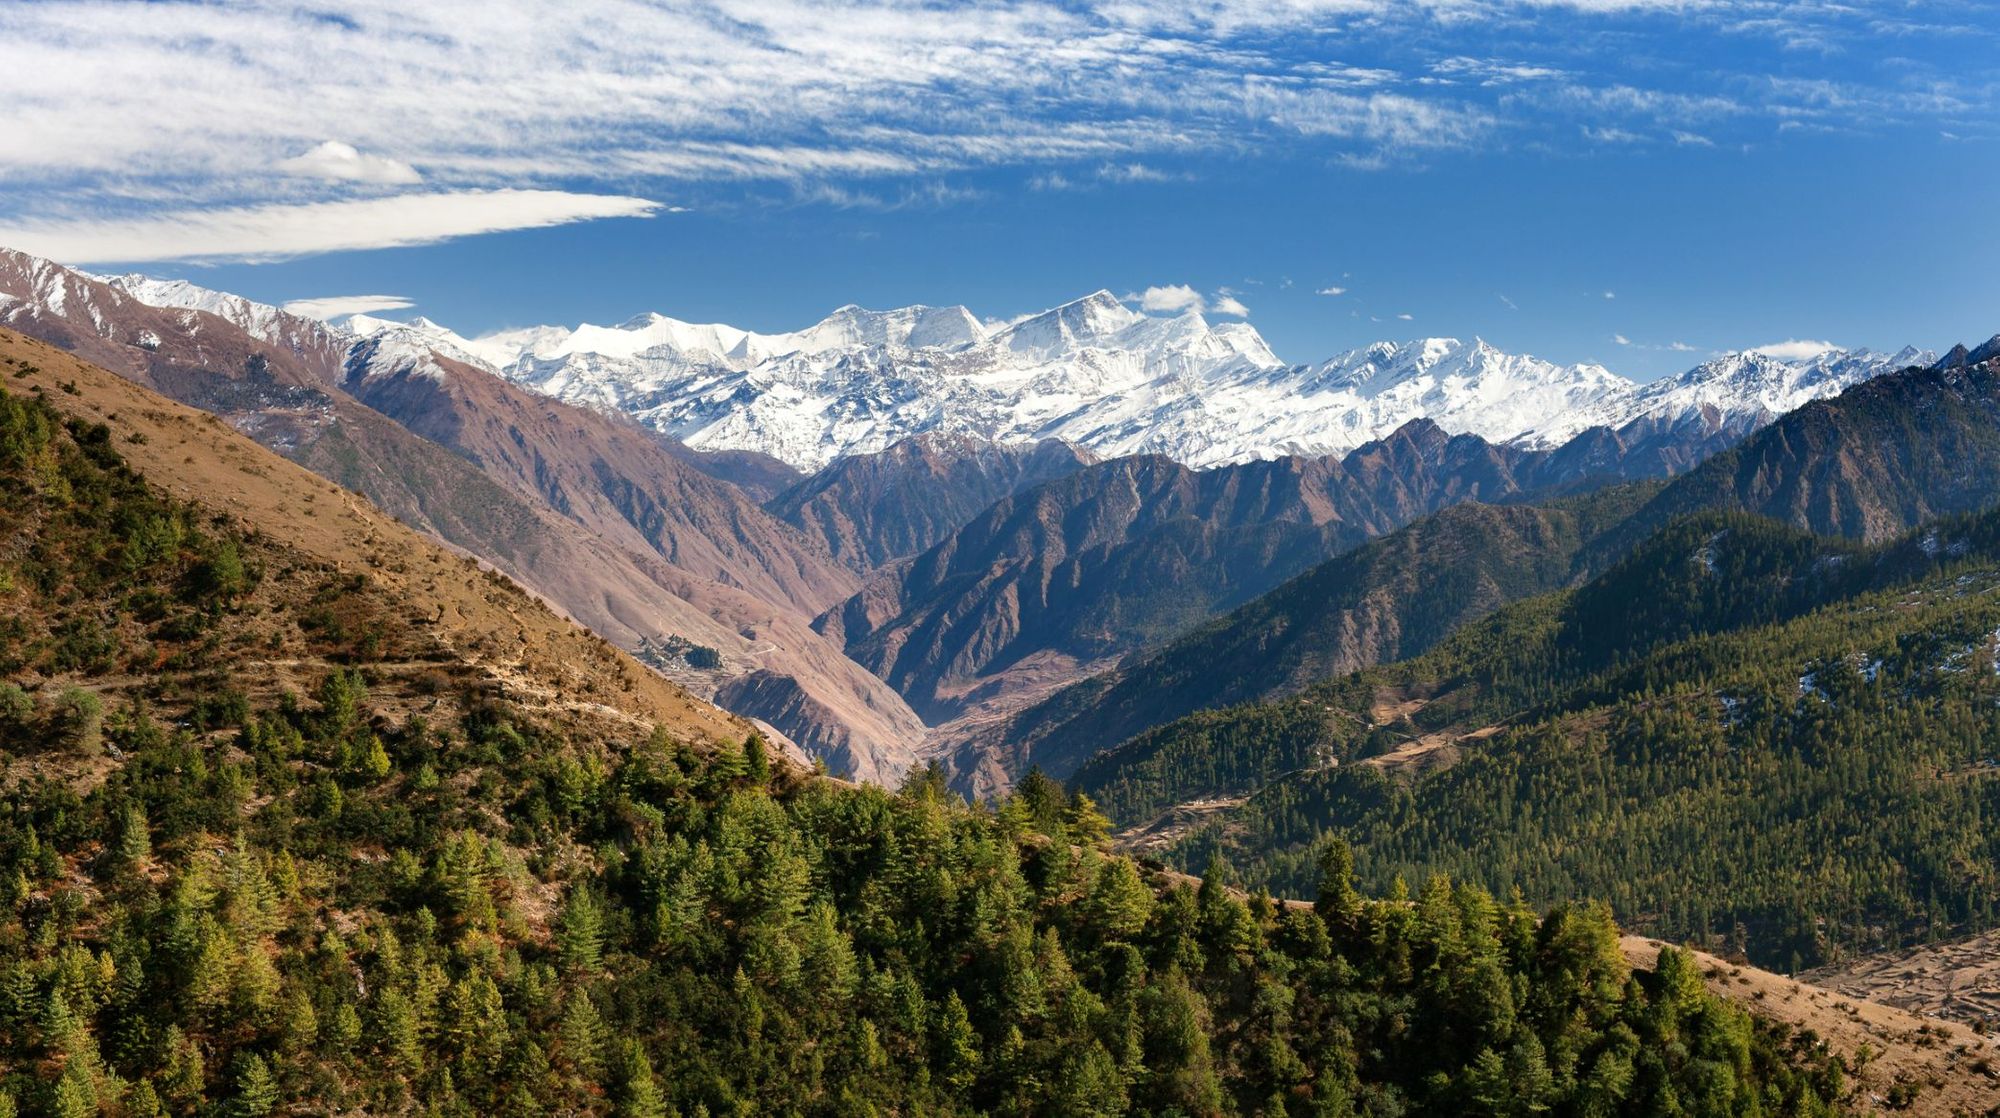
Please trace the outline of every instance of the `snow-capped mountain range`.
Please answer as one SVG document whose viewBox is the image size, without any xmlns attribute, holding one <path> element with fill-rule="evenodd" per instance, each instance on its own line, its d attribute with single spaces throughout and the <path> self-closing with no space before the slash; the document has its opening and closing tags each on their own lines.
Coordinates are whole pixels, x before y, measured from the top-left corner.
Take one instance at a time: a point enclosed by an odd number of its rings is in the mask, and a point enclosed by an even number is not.
<svg viewBox="0 0 2000 1118">
<path fill-rule="evenodd" d="M 1801 360 L 1754 351 L 1719 356 L 1676 376 L 1640 385 L 1596 364 L 1562 365 L 1449 338 L 1381 342 L 1314 364 L 1287 364 L 1248 323 L 1210 323 L 1200 313 L 1148 316 L 1103 291 L 1005 325 L 989 326 L 964 307 L 908 307 L 882 312 L 848 305 L 801 331 L 772 335 L 648 314 L 618 326 L 544 326 L 469 339 L 421 317 L 404 323 L 357 314 L 324 327 L 365 346 L 368 362 L 404 366 L 441 356 L 490 369 L 530 389 L 576 404 L 627 414 L 698 449 L 759 450 L 809 472 L 848 454 L 873 452 L 922 433 L 964 434 L 1012 443 L 1060 437 L 1104 457 L 1153 452 L 1199 467 L 1283 456 L 1343 453 L 1422 417 L 1447 430 L 1538 449 L 1558 445 L 1589 429 L 1645 422 L 1662 428 L 1752 429 L 1789 410 L 1884 372 L 1936 360 L 1929 351 L 1829 350 Z M 297 317 L 187 283 L 127 275 L 110 281 L 145 303 L 215 312 L 271 341 L 299 345 Z"/>
</svg>

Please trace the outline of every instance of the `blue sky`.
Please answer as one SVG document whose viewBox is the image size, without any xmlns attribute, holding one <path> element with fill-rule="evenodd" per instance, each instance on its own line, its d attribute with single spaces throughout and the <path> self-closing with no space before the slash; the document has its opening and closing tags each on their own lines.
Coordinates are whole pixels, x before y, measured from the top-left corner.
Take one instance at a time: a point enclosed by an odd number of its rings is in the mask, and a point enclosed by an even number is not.
<svg viewBox="0 0 2000 1118">
<path fill-rule="evenodd" d="M 1559 361 L 1596 360 L 1640 379 L 1679 369 L 1714 351 L 1809 337 L 1852 346 L 1942 345 L 1999 331 L 2000 83 L 1984 62 L 2000 44 L 2000 16 L 1989 2 L 1550 0 L 1134 0 L 966 5 L 732 0 L 715 4 L 404 2 L 214 5 L 46 1 L 0 5 L 0 242 L 93 268 L 180 275 L 270 301 L 386 296 L 467 333 L 542 322 L 617 321 L 646 310 L 773 331 L 805 325 L 839 304 L 961 303 L 1000 319 L 1105 288 L 1166 306 L 1246 313 L 1282 357 L 1303 362 L 1381 337 L 1471 335 Z"/>
</svg>

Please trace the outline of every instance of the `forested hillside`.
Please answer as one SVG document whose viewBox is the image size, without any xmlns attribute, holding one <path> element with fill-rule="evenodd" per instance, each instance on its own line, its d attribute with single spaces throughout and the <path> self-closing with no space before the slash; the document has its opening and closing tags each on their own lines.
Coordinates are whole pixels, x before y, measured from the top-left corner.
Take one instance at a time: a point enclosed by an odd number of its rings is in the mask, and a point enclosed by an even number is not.
<svg viewBox="0 0 2000 1118">
<path fill-rule="evenodd" d="M 0 1113 L 242 1115 L 308 1112 L 684 1115 L 790 1113 L 1303 1114 L 1490 1113 L 1826 1114 L 1844 1091 L 1841 1067 L 1809 1036 L 1768 1028 L 1708 993 L 1687 957 L 1668 951 L 1655 972 L 1630 973 L 1605 909 L 1577 902 L 1541 914 L 1436 877 L 1411 902 L 1362 900 L 1335 851 L 1317 910 L 1160 875 L 1101 852 L 1106 823 L 1089 802 L 1039 781 L 991 812 L 951 800 L 933 769 L 895 793 L 844 786 L 776 761 L 755 737 L 718 745 L 682 737 L 703 724 L 644 718 L 643 684 L 553 694 L 520 685 L 419 606 L 390 575 L 421 556 L 384 555 L 383 578 L 338 569 L 157 486 L 125 465 L 115 429 L 20 394 L 0 395 L 0 594 L 6 599 L 0 727 Z"/>
<path fill-rule="evenodd" d="M 1122 824 L 1142 823 L 1177 802 L 1249 793 L 1248 802 L 1180 839 L 1170 857 L 1191 866 L 1223 852 L 1251 878 L 1282 892 L 1310 889 L 1320 841 L 1341 834 L 1354 844 L 1361 880 L 1375 886 L 1445 871 L 1530 900 L 1584 894 L 1609 900 L 1622 923 L 1670 938 L 1691 937 L 1787 968 L 1839 953 L 1992 926 L 2000 849 L 1987 822 L 2000 807 L 2000 709 L 2000 513 L 1948 520 L 1880 548 L 1818 538 L 1743 514 L 1709 514 L 1672 525 L 1591 584 L 1510 607 L 1419 658 L 1314 687 L 1288 703 L 1203 713 L 1148 733 L 1097 759 L 1076 778 Z"/>
</svg>

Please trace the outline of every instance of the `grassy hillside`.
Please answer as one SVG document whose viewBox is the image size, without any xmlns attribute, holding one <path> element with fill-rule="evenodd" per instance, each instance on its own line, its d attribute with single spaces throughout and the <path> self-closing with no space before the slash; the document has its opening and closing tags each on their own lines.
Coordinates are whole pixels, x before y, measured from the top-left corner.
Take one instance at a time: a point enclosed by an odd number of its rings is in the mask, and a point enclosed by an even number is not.
<svg viewBox="0 0 2000 1118">
<path fill-rule="evenodd" d="M 1563 904 L 1544 914 L 1435 878 L 1412 903 L 1361 899 L 1337 860 L 1317 911 L 1154 874 L 1098 851 L 1106 824 L 1089 804 L 1037 781 L 993 813 L 951 801 L 934 771 L 897 793 L 848 787 L 775 763 L 757 741 L 694 741 L 705 726 L 608 669 L 544 688 L 534 643 L 467 623 L 508 600 L 524 633 L 547 615 L 497 579 L 474 593 L 424 596 L 432 556 L 380 526 L 380 576 L 318 559 L 298 540 L 327 542 L 301 491 L 249 520 L 172 491 L 217 495 L 212 476 L 183 474 L 152 435 L 87 419 L 88 405 L 0 397 L 0 570 L 7 604 L 0 734 L 0 1113 L 158 1115 L 336 1112 L 472 1114 L 1350 1114 L 1451 1113 L 1826 1114 L 1845 1089 L 1840 1065 L 1811 1036 L 1767 1028 L 1706 990 L 1690 958 L 1673 952 L 1634 974 L 1602 907 Z M 155 455 L 142 475 L 124 450 Z"/>
</svg>

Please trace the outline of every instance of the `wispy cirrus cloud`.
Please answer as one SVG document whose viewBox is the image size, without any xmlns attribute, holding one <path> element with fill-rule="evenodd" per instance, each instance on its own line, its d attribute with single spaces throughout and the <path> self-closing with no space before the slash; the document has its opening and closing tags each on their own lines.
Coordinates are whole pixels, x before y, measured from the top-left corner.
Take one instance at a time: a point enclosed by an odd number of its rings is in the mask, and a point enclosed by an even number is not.
<svg viewBox="0 0 2000 1118">
<path fill-rule="evenodd" d="M 368 199 L 167 212 L 115 219 L 88 218 L 0 225 L 0 244 L 72 264 L 177 260 L 216 261 L 266 261 L 340 250 L 412 246 L 489 232 L 553 226 L 606 218 L 650 216 L 661 209 L 659 203 L 636 197 L 525 190 L 492 190 L 407 194 Z"/>
<path fill-rule="evenodd" d="M 1778 78 L 1667 52 L 1580 51 L 1551 43 L 1547 21 L 1567 20 L 1585 34 L 1623 34 L 1670 19 L 1696 36 L 1867 46 L 1871 36 L 1955 34 L 1951 0 L 1197 0 L 995 0 L 964 7 L 907 0 L 498 0 L 377 0 L 108 3 L 97 0 L 0 5 L 0 223 L 18 229 L 64 220 L 78 237 L 93 213 L 107 231 L 168 207 L 242 225 L 244 210 L 502 189 L 612 196 L 667 193 L 725 197 L 749 184 L 781 183 L 796 199 L 961 202 L 980 196 L 949 177 L 1011 167 L 1039 189 L 1185 180 L 1187 160 L 1253 157 L 1373 169 L 1510 144 L 1727 143 L 1782 127 L 1828 129 L 1914 120 L 1961 135 L 1990 131 L 1996 84 L 1978 73 L 1911 76 L 1884 62 L 1816 64 L 1807 51 Z M 305 252 L 281 236 L 256 252 Z M 1439 49 L 1412 55 L 1415 39 Z"/>
<path fill-rule="evenodd" d="M 416 303 L 407 297 L 387 295 L 352 295 L 292 300 L 285 303 L 282 308 L 290 313 L 326 321 L 357 314 L 374 314 L 411 308 Z"/>
</svg>

